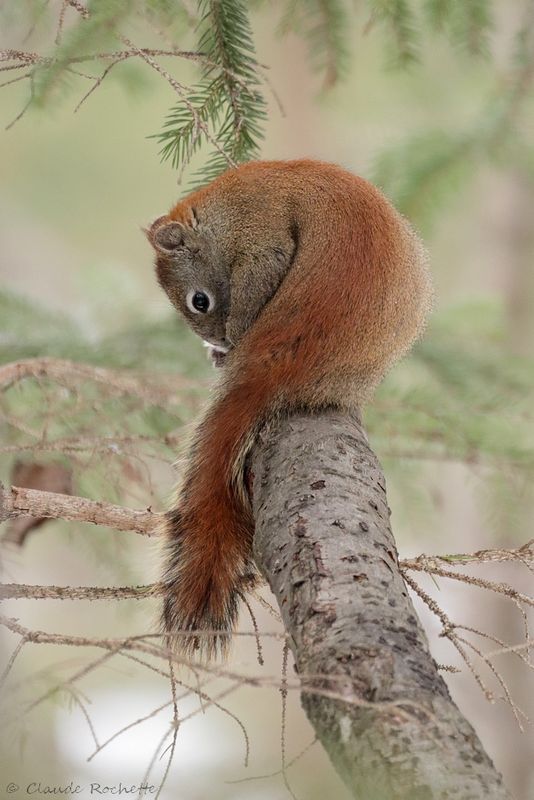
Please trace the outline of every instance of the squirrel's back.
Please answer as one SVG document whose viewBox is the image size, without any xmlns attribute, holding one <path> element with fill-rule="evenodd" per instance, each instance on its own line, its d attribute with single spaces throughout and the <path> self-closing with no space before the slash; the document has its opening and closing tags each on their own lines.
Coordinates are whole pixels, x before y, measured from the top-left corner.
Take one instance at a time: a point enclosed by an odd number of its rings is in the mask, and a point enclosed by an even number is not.
<svg viewBox="0 0 534 800">
<path fill-rule="evenodd" d="M 245 367 L 245 361 L 264 359 L 282 360 L 284 352 L 291 351 L 286 376 L 293 390 L 298 383 L 311 401 L 352 405 L 364 403 L 392 364 L 405 354 L 422 332 L 430 308 L 432 293 L 426 251 L 414 230 L 375 186 L 338 166 L 314 160 L 252 162 L 231 170 L 185 201 L 187 206 L 196 204 L 230 240 L 226 248 L 233 250 L 237 238 L 240 250 L 256 251 L 258 243 L 276 242 L 282 232 L 290 234 L 296 245 L 291 263 L 275 293 L 264 300 L 258 316 L 234 354 L 235 369 L 229 371 L 229 380 Z M 262 263 L 250 263 L 244 282 L 247 294 L 253 294 L 262 284 Z M 320 369 L 323 379 L 307 386 L 316 368 Z M 184 204 L 179 204 L 170 214 L 183 213 Z"/>
</svg>

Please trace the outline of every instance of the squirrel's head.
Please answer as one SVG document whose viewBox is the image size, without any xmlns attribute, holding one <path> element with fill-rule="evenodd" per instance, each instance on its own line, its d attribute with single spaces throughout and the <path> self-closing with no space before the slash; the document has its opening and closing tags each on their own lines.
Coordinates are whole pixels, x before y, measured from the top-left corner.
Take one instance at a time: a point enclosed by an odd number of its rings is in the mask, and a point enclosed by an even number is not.
<svg viewBox="0 0 534 800">
<path fill-rule="evenodd" d="M 225 351 L 231 346 L 226 337 L 226 326 L 229 310 L 229 283 L 224 266 L 219 261 L 212 235 L 199 221 L 194 209 L 188 207 L 179 221 L 168 216 L 158 217 L 146 232 L 148 238 L 156 253 L 156 273 L 159 282 L 173 304 L 196 333 L 207 342 Z"/>
</svg>

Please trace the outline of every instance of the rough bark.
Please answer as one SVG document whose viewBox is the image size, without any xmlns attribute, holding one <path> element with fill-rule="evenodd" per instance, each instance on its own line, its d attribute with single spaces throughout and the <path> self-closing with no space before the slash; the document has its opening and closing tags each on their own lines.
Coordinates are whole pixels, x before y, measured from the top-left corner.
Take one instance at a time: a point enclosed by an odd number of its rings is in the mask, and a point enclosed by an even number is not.
<svg viewBox="0 0 534 800">
<path fill-rule="evenodd" d="M 429 652 L 426 637 L 416 615 L 401 574 L 390 524 L 383 472 L 357 419 L 328 411 L 315 416 L 297 415 L 279 421 L 263 431 L 252 457 L 254 514 L 256 520 L 255 555 L 260 569 L 277 597 L 302 684 L 337 694 L 339 698 L 303 692 L 301 703 L 334 765 L 355 796 L 361 800 L 465 800 L 510 798 L 471 725 L 456 708 Z"/>
</svg>

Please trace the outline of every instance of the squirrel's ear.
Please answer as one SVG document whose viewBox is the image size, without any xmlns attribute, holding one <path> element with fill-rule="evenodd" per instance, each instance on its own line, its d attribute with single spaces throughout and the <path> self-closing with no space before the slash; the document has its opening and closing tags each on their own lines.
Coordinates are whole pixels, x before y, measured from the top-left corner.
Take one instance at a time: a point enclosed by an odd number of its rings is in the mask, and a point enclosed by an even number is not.
<svg viewBox="0 0 534 800">
<path fill-rule="evenodd" d="M 161 253 L 171 254 L 183 245 L 184 237 L 184 227 L 181 223 L 173 221 L 166 221 L 169 218 L 165 216 L 156 219 L 147 232 L 147 237 L 154 248 Z"/>
</svg>

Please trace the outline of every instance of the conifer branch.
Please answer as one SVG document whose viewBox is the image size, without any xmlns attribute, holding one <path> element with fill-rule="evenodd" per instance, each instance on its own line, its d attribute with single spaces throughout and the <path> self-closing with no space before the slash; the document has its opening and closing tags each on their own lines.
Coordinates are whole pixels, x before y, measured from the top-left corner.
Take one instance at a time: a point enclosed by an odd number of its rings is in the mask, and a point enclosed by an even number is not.
<svg viewBox="0 0 534 800">
<path fill-rule="evenodd" d="M 160 152 L 163 160 L 170 159 L 174 167 L 181 167 L 180 177 L 199 148 L 207 141 L 215 145 L 214 151 L 201 171 L 196 174 L 195 183 L 204 183 L 214 178 L 227 167 L 257 157 L 260 141 L 263 136 L 262 125 L 265 118 L 265 101 L 260 89 L 260 79 L 246 7 L 242 0 L 200 0 L 199 7 L 202 16 L 199 31 L 198 49 L 206 55 L 207 62 L 202 69 L 200 81 L 190 94 L 188 103 L 182 101 L 172 109 L 165 123 L 163 131 L 154 137 L 163 145 Z"/>
</svg>

